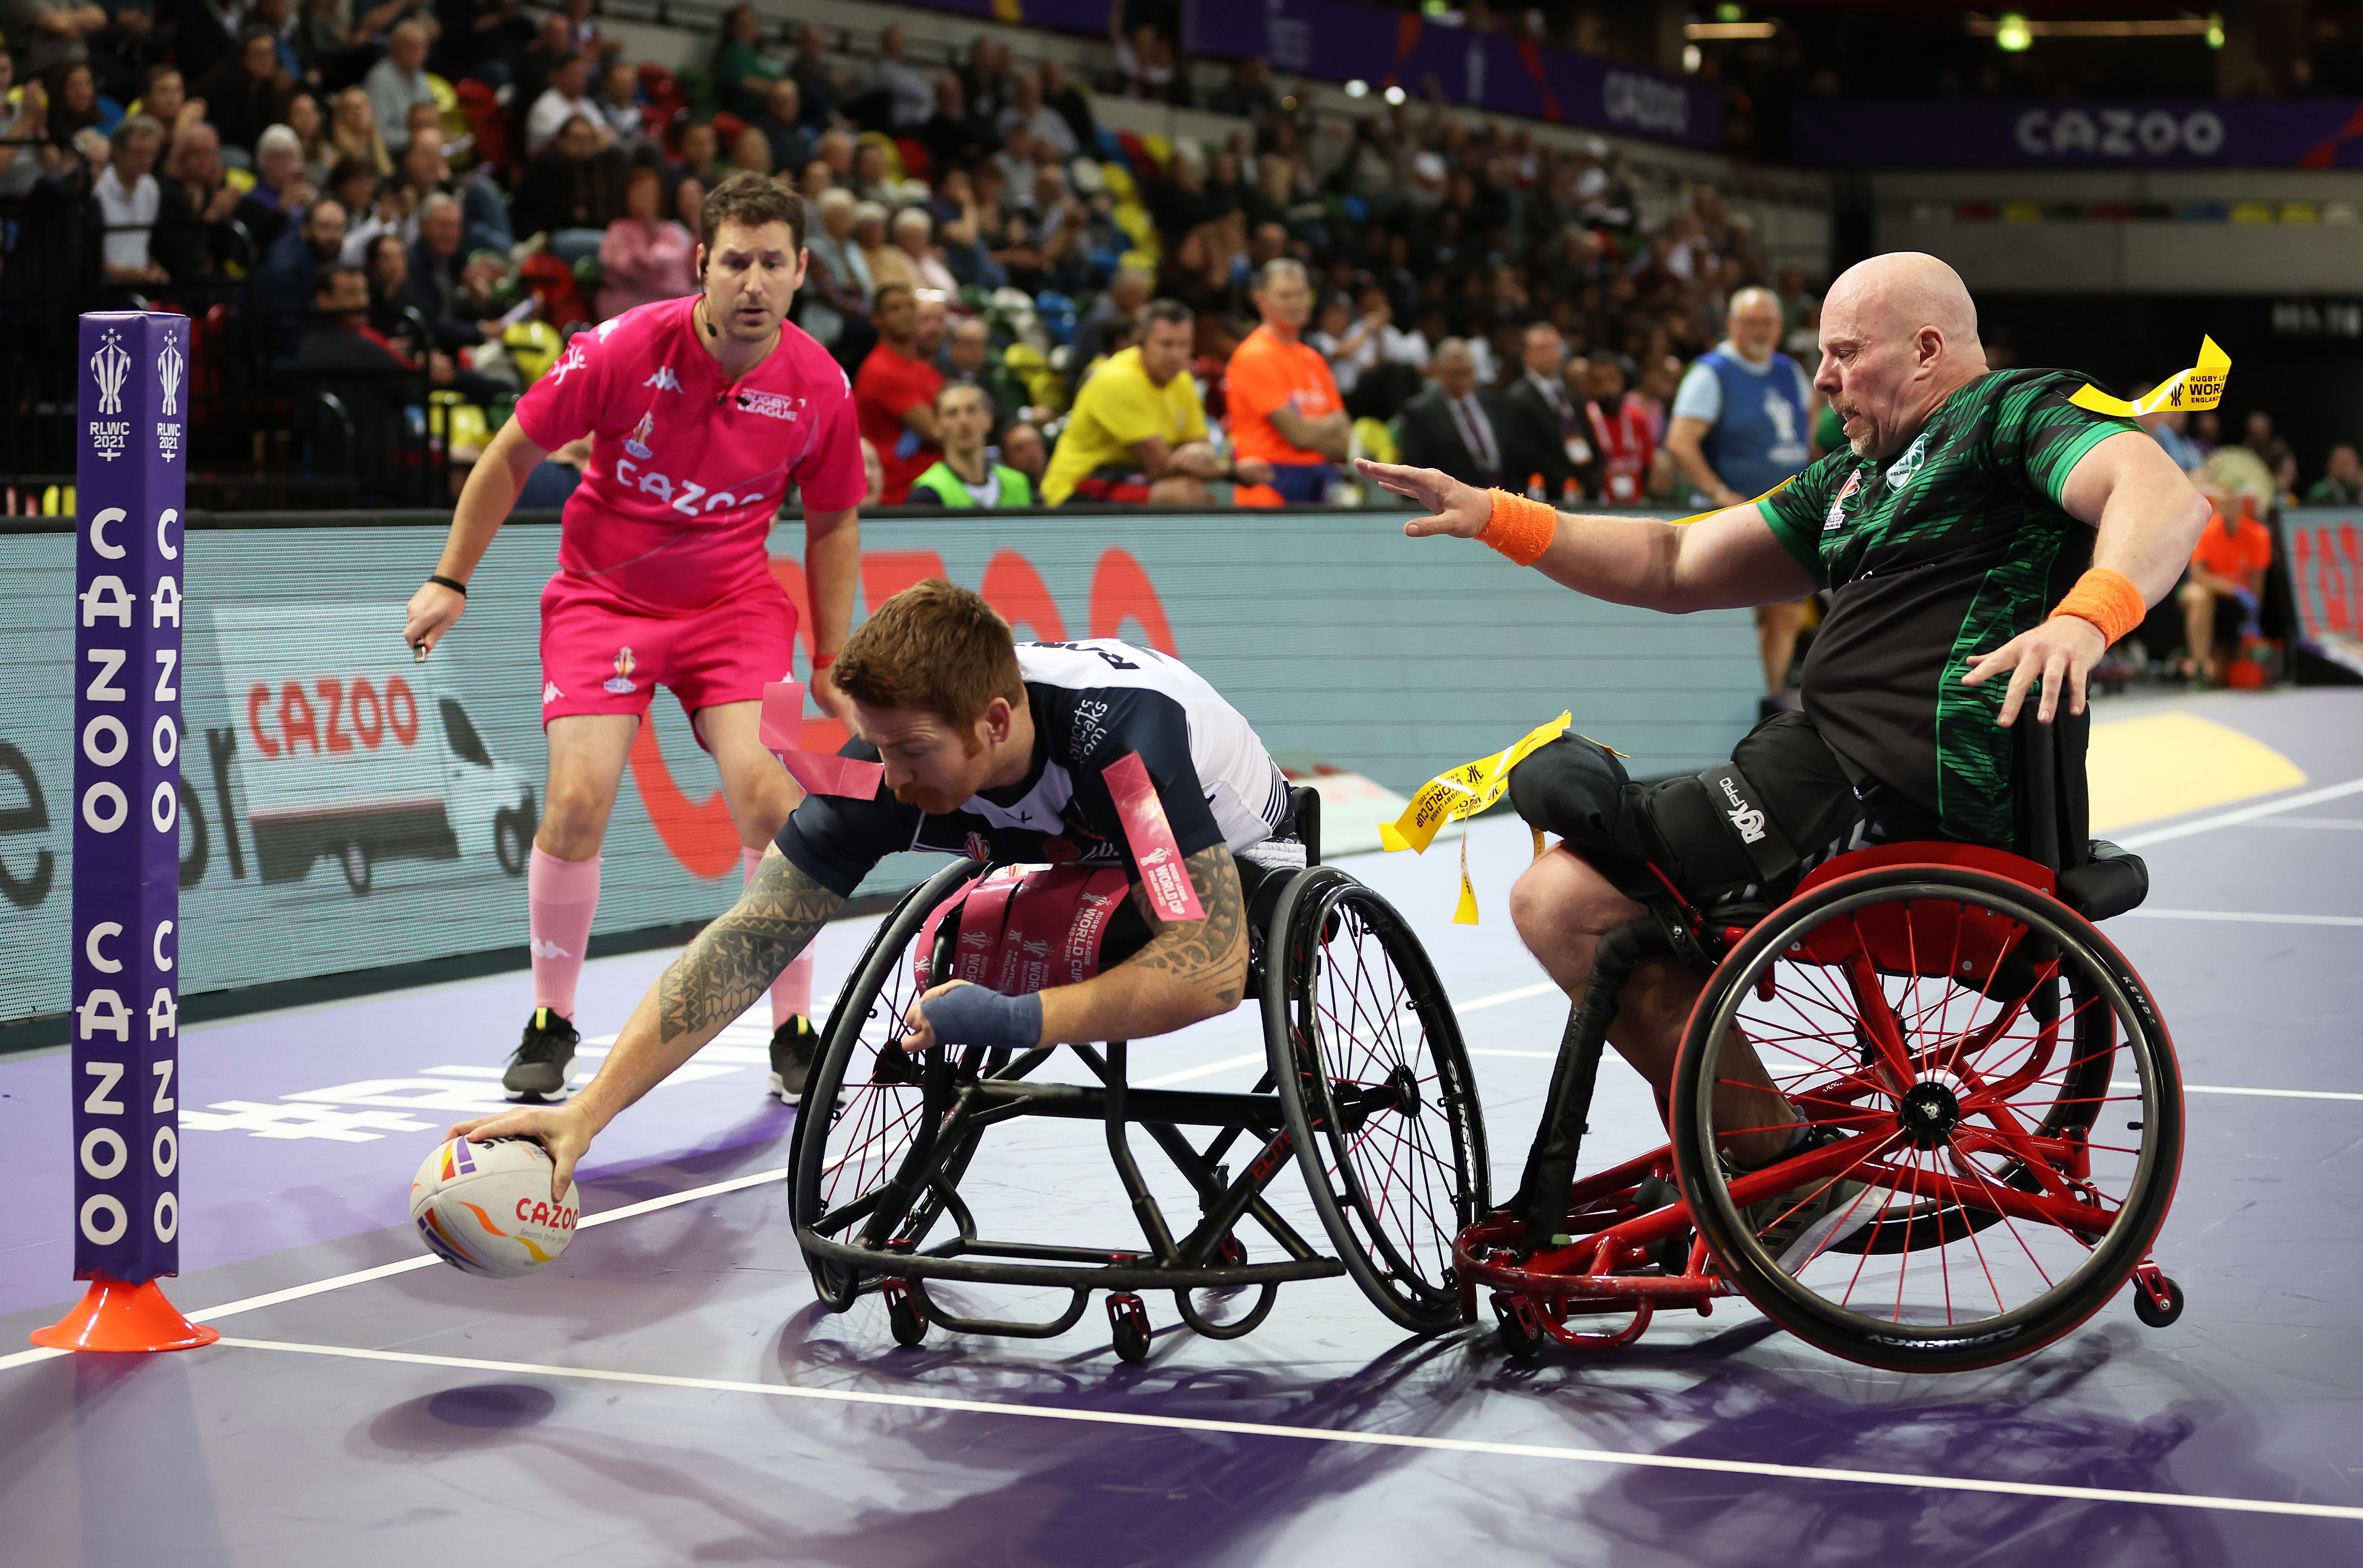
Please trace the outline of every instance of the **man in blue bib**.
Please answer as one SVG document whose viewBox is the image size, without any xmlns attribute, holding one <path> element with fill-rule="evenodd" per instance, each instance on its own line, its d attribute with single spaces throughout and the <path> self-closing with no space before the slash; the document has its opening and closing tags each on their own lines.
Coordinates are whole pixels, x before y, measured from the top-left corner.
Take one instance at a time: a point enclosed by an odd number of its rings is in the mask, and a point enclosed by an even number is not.
<svg viewBox="0 0 2363 1568">
<path fill-rule="evenodd" d="M 1735 506 L 1761 494 L 1803 469 L 1812 458 L 1811 435 L 1814 396 L 1808 377 L 1795 360 L 1776 349 L 1784 326 L 1781 304 L 1770 290 L 1753 287 L 1736 292 L 1729 302 L 1726 340 L 1693 362 L 1676 393 L 1665 445 L 1695 491 L 1692 505 L 1711 510 Z M 1807 601 L 1760 606 L 1756 613 L 1767 685 L 1766 712 L 1785 704 L 1783 694 Z"/>
</svg>

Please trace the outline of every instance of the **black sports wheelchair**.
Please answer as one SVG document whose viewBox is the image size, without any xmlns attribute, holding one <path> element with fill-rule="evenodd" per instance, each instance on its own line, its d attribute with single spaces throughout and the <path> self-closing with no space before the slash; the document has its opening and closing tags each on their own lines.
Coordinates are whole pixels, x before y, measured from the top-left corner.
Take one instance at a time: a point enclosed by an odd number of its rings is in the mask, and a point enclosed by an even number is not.
<svg viewBox="0 0 2363 1568">
<path fill-rule="evenodd" d="M 1461 1234 L 1454 1260 L 1471 1321 L 1487 1290 L 1504 1350 L 1525 1356 L 1550 1343 L 1598 1351 L 1631 1342 L 1659 1309 L 1710 1311 L 1716 1299 L 1740 1295 L 1783 1328 L 1843 1358 L 1899 1371 L 1972 1369 L 2027 1354 L 2062 1337 L 2128 1286 L 2136 1316 L 2154 1328 L 2174 1321 L 2186 1298 L 2148 1255 L 2173 1197 L 2181 1150 L 2183 1098 L 2172 1043 L 2146 986 L 2094 923 L 2138 906 L 2148 889 L 2141 860 L 2086 834 L 2085 720 L 2039 724 L 2028 712 L 2015 740 L 2016 854 L 1951 843 L 1892 844 L 1844 854 L 1811 871 L 1780 906 L 1697 911 L 1669 900 L 1603 938 L 1584 1001 L 1573 1010 L 1519 1194 Z M 1634 966 L 1652 956 L 1670 957 L 1705 978 L 1679 1047 L 1666 1145 L 1579 1178 L 1576 1170 L 1604 1038 Z M 1722 1154 L 1722 1140 L 1744 1131 L 1789 1132 L 1792 1153 L 1760 1169 L 1737 1169 Z M 1775 1087 L 1790 1110 L 1758 1128 L 1728 1125 L 1729 1090 Z"/>
<path fill-rule="evenodd" d="M 1462 1292 L 1451 1268 L 1455 1235 L 1491 1209 L 1480 1099 L 1450 1003 L 1416 937 L 1387 900 L 1341 870 L 1318 864 L 1319 796 L 1294 787 L 1280 839 L 1304 846 L 1305 867 L 1268 870 L 1240 862 L 1249 927 L 1248 991 L 1260 1007 L 1266 1066 L 1248 1093 L 1137 1087 L 1129 1082 L 1126 1043 L 1068 1046 L 1093 1081 L 1051 1083 L 1036 1077 L 1059 1047 L 1016 1051 L 939 1045 L 914 1057 L 898 1046 L 909 1004 L 952 972 L 960 921 L 936 921 L 924 965 L 914 949 L 933 913 L 996 867 L 971 859 L 953 863 L 905 894 L 882 923 L 837 1001 L 804 1099 L 791 1164 L 792 1210 L 817 1297 L 834 1313 L 872 1291 L 882 1297 L 896 1342 L 915 1346 L 932 1323 L 958 1331 L 1047 1339 L 1074 1326 L 1095 1291 L 1105 1291 L 1115 1354 L 1131 1364 L 1147 1357 L 1151 1333 L 1142 1292 L 1171 1291 L 1182 1321 L 1209 1338 L 1239 1338 L 1265 1320 L 1281 1283 L 1349 1274 L 1383 1315 L 1414 1333 L 1438 1333 L 1463 1321 Z M 1031 1116 L 1098 1122 L 1140 1237 L 1101 1245 L 988 1237 L 961 1189 L 989 1130 Z M 1049 1320 L 1016 1321 L 961 1315 L 931 1290 L 943 1283 L 1062 1288 L 1071 1297 Z M 1145 1179 L 1130 1143 L 1136 1127 L 1162 1152 L 1194 1196 L 1198 1213 L 1180 1232 Z M 1272 1184 L 1293 1163 L 1335 1255 L 1324 1255 L 1284 1214 Z"/>
</svg>

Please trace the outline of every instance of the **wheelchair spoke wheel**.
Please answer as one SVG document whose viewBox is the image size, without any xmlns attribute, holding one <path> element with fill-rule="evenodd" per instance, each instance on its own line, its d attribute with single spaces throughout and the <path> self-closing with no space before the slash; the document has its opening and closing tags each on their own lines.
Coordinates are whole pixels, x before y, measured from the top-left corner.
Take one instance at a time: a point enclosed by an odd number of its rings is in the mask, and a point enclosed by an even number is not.
<svg viewBox="0 0 2363 1568">
<path fill-rule="evenodd" d="M 1772 912 L 1719 966 L 1691 1016 L 1676 1072 L 1672 1143 L 1683 1189 L 1722 1269 L 1766 1315 L 1824 1349 L 1862 1363 L 1905 1371 L 1958 1370 L 2022 1356 L 2069 1332 L 2116 1292 L 2147 1255 L 2172 1197 L 2181 1146 L 2181 1093 L 2170 1042 L 2140 978 L 2095 929 L 2035 889 L 1970 869 L 1892 867 L 1836 878 Z"/>
<path fill-rule="evenodd" d="M 918 1246 L 943 1212 L 942 1199 L 927 1186 L 904 1195 L 886 1213 L 894 1179 L 916 1157 L 926 1157 L 944 1108 L 928 1106 L 924 1064 L 905 1055 L 896 1043 L 905 1032 L 904 1012 L 924 989 L 911 949 L 930 912 L 984 868 L 972 861 L 949 867 L 906 895 L 880 927 L 833 1009 L 801 1112 L 789 1171 L 794 1220 L 833 1242 L 877 1246 Z M 834 1310 L 849 1306 L 863 1283 L 848 1269 L 807 1254 L 816 1295 Z M 989 1071 L 1002 1064 L 974 1052 L 969 1069 Z M 956 1151 L 947 1171 L 955 1180 L 968 1151 Z"/>
<path fill-rule="evenodd" d="M 1339 870 L 1319 867 L 1294 879 L 1279 903 L 1267 952 L 1280 956 L 1265 966 L 1265 1017 L 1270 1065 L 1311 1198 L 1349 1272 L 1376 1306 L 1401 1326 L 1425 1334 L 1440 1331 L 1460 1321 L 1459 1291 L 1450 1271 L 1453 1238 L 1488 1208 L 1487 1165 L 1479 1099 L 1450 1005 L 1417 939 L 1386 900 Z"/>
</svg>

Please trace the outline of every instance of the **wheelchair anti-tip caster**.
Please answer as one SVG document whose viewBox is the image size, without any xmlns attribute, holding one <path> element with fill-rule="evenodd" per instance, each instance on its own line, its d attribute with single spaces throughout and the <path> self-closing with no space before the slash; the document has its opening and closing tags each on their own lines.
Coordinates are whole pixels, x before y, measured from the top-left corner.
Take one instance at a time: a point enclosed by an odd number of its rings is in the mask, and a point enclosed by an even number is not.
<svg viewBox="0 0 2363 1568">
<path fill-rule="evenodd" d="M 917 1347 L 926 1333 L 926 1320 L 919 1309 L 907 1283 L 897 1278 L 882 1282 L 881 1292 L 886 1301 L 891 1332 L 897 1344 L 905 1348 Z"/>
<path fill-rule="evenodd" d="M 1542 1331 L 1518 1309 L 1522 1304 L 1504 1295 L 1495 1295 L 1492 1305 L 1498 1320 L 1497 1340 L 1504 1353 L 1514 1358 L 1529 1358 L 1540 1353 L 1544 1338 Z"/>
<path fill-rule="evenodd" d="M 1111 1294 L 1105 1305 L 1111 1321 L 1113 1348 L 1119 1359 L 1128 1364 L 1137 1364 L 1147 1358 L 1150 1346 L 1149 1322 L 1142 1297 L 1130 1294 Z"/>
<path fill-rule="evenodd" d="M 2164 1328 L 2175 1322 L 2180 1316 L 2186 1302 L 2185 1294 L 2177 1282 L 2150 1267 L 2136 1272 L 2134 1281 L 2133 1303 L 2137 1320 L 2150 1328 Z"/>
</svg>

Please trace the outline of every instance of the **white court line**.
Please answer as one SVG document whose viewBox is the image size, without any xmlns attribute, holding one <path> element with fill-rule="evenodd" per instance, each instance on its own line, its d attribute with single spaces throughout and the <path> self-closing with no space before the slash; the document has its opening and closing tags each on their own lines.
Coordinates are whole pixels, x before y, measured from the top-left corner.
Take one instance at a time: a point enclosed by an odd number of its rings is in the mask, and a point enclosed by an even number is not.
<svg viewBox="0 0 2363 1568">
<path fill-rule="evenodd" d="M 2256 827 L 2280 829 L 2321 829 L 2363 831 L 2363 818 L 2343 819 L 2267 817 L 2245 824 Z"/>
<path fill-rule="evenodd" d="M 189 1314 L 193 1321 L 207 1322 L 431 1266 L 439 1260 L 423 1253 L 419 1256 L 239 1300 Z M 582 1217 L 579 1226 L 586 1228 L 786 1178 L 785 1167 L 737 1177 Z M 2331 1100 L 2363 1101 L 2363 1093 L 2256 1088 L 2185 1084 L 2185 1093 Z M 1157 1087 L 1263 1061 L 1264 1053 L 1256 1053 L 1143 1081 L 1139 1087 Z M 1557 988 L 1546 982 L 1493 994 L 1456 1008 L 1461 1012 L 1538 995 Z M 0 1356 L 0 1371 L 73 1353 L 37 1348 Z M 1471 1048 L 1470 1055 L 1553 1059 L 1557 1053 Z"/>
<path fill-rule="evenodd" d="M 186 1314 L 193 1322 L 207 1322 L 434 1265 L 440 1260 L 424 1252 L 417 1256 L 293 1287 L 248 1297 Z M 783 1180 L 789 1172 L 782 1167 L 741 1176 L 582 1217 L 577 1229 L 585 1229 L 737 1190 Z M 0 1357 L 0 1370 L 72 1353 L 66 1351 L 37 1348 Z"/>
<path fill-rule="evenodd" d="M 2363 1092 L 2320 1091 L 2186 1084 L 2182 1086 L 2184 1094 L 2204 1094 L 2337 1101 L 2363 1101 Z M 2115 1080 L 2111 1087 L 2117 1088 L 2136 1089 L 2139 1084 L 2132 1080 Z"/>
<path fill-rule="evenodd" d="M 1558 991 L 1559 988 L 1555 982 L 1546 981 L 1503 991 L 1455 1006 L 1456 1014 L 1460 1014 Z"/>
<path fill-rule="evenodd" d="M 2137 908 L 2124 912 L 2127 916 L 2179 920 L 2230 922 L 2358 927 L 2363 925 L 2363 916 L 2322 915 L 2170 909 Z"/>
<path fill-rule="evenodd" d="M 416 1257 L 229 1303 L 187 1315 L 194 1321 L 205 1322 L 427 1267 L 438 1261 L 428 1253 Z M 784 1179 L 788 1172 L 782 1168 L 737 1178 L 582 1217 L 579 1227 L 587 1228 L 708 1197 Z M 1266 1053 L 1259 1051 L 1138 1081 L 1137 1088 L 1159 1088 L 1266 1061 Z M 1459 1013 L 1524 999 L 1557 988 L 1551 982 L 1544 982 L 1490 995 L 1455 1008 Z M 0 1371 L 72 1353 L 38 1348 L 0 1356 Z"/>
<path fill-rule="evenodd" d="M 1136 1080 L 1134 1087 L 1148 1088 L 1162 1088 L 1267 1061 L 1266 1053 L 1258 1051 L 1148 1078 Z M 1456 1015 L 1558 991 L 1555 982 L 1545 981 L 1496 993 L 1455 1005 Z M 1470 1050 L 1470 1055 L 1555 1056 L 1555 1053 L 1529 1053 Z"/>
<path fill-rule="evenodd" d="M 1252 1053 L 1230 1057 L 1149 1078 L 1134 1080 L 1132 1087 L 1149 1088 L 1162 1088 L 1252 1065 L 1264 1064 L 1267 1060 L 1267 1052 L 1259 1050 Z"/>
<path fill-rule="evenodd" d="M 1403 1449 L 1791 1480 L 2357 1521 L 2363 1521 L 2363 1507 L 2187 1494 L 2063 1485 L 1764 1463 L 1144 1414 L 1072 1409 L 1026 1404 L 623 1372 L 303 1343 L 224 1338 L 223 1347 L 498 1374 L 640 1386 L 1081 1424 L 1272 1438 L 1357 1447 Z"/>
<path fill-rule="evenodd" d="M 2363 791 L 2363 778 L 2185 823 L 2136 834 L 2116 841 L 2124 848 L 2132 850 L 2227 826 L 2231 826 Z"/>
</svg>

